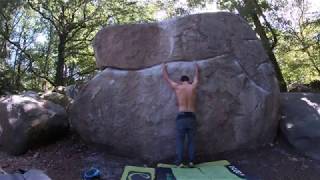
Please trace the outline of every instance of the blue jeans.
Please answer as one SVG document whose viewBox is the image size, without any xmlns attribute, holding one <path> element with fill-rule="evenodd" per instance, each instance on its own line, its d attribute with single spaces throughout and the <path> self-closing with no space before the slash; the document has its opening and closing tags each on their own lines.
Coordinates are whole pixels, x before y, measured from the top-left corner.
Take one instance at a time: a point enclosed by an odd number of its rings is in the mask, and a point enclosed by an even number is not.
<svg viewBox="0 0 320 180">
<path fill-rule="evenodd" d="M 188 140 L 187 147 L 188 145 L 189 162 L 193 162 L 194 160 L 194 152 L 195 154 L 194 141 L 195 129 L 196 117 L 194 113 L 190 112 L 180 112 L 177 117 L 176 120 L 176 149 L 177 157 L 176 164 L 180 164 L 183 162 L 183 158 L 185 141 L 185 137 L 187 137 L 187 142 Z"/>
</svg>

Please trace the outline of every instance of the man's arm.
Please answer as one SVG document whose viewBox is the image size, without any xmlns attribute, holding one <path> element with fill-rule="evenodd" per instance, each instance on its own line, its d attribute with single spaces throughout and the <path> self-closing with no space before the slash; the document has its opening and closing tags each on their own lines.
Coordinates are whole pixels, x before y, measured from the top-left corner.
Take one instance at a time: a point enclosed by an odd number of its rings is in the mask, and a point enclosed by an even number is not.
<svg viewBox="0 0 320 180">
<path fill-rule="evenodd" d="M 170 79 L 167 71 L 167 64 L 163 63 L 165 64 L 162 64 L 163 72 L 163 76 L 165 80 L 169 83 L 172 88 L 176 88 L 178 85 L 178 84 Z"/>
<path fill-rule="evenodd" d="M 194 79 L 192 83 L 193 86 L 196 87 L 198 86 L 199 82 L 199 66 L 196 62 L 195 64 L 195 74 Z"/>
</svg>

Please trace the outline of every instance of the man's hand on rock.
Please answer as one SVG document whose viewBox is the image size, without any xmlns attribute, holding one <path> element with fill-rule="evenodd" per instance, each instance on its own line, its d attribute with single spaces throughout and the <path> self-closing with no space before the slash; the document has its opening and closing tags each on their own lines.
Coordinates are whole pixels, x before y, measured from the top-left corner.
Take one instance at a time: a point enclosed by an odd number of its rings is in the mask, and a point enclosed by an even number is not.
<svg viewBox="0 0 320 180">
<path fill-rule="evenodd" d="M 165 68 L 167 68 L 167 64 L 166 63 L 162 63 L 162 67 Z"/>
<path fill-rule="evenodd" d="M 166 63 L 162 63 L 162 68 L 163 72 L 166 71 L 167 71 L 167 64 Z"/>
<path fill-rule="evenodd" d="M 194 61 L 194 67 L 198 70 L 199 70 L 199 66 L 197 62 Z"/>
</svg>

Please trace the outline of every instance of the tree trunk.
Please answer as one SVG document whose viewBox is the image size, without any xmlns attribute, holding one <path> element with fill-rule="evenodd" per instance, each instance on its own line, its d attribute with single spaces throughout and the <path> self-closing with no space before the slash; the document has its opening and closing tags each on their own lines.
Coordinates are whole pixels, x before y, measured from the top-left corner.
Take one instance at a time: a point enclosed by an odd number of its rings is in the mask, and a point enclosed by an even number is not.
<svg viewBox="0 0 320 180">
<path fill-rule="evenodd" d="M 259 35 L 265 50 L 266 50 L 268 56 L 272 63 L 273 64 L 276 75 L 280 89 L 280 91 L 285 92 L 287 91 L 287 87 L 280 68 L 275 56 L 272 50 L 272 46 L 261 23 L 259 19 L 258 15 L 255 9 L 257 9 L 260 7 L 254 7 L 258 4 L 256 4 L 251 0 L 244 0 L 245 5 L 247 10 L 249 9 L 250 10 L 249 15 L 250 17 L 253 21 L 256 28 L 255 29 L 256 33 Z M 238 10 L 242 16 L 245 17 L 243 14 L 241 14 L 243 11 L 240 9 L 238 9 Z"/>
<path fill-rule="evenodd" d="M 18 59 L 17 70 L 16 79 L 16 83 L 15 85 L 18 91 L 22 91 L 23 89 L 23 87 L 21 83 L 21 71 L 22 59 L 19 55 Z"/>
<path fill-rule="evenodd" d="M 251 16 L 255 25 L 255 30 L 260 37 L 261 40 L 265 50 L 266 50 L 268 56 L 272 63 L 273 64 L 276 75 L 279 82 L 280 91 L 285 92 L 287 91 L 286 83 L 283 77 L 281 70 L 274 54 L 272 50 L 271 45 L 262 25 L 261 24 L 257 15 L 253 13 L 251 13 Z"/>
<path fill-rule="evenodd" d="M 7 56 L 7 46 L 6 42 L 4 38 L 0 37 L 0 59 L 5 59 Z"/>
<path fill-rule="evenodd" d="M 52 25 L 50 25 L 49 34 L 49 38 L 47 50 L 45 56 L 45 64 L 43 69 L 43 73 L 45 77 L 49 78 L 49 54 L 51 54 L 51 46 L 53 39 L 53 29 Z M 43 81 L 42 86 L 42 90 L 44 91 L 48 90 L 48 85 L 47 81 Z"/>
<path fill-rule="evenodd" d="M 58 58 L 56 63 L 56 67 L 55 84 L 57 86 L 63 86 L 64 84 L 64 73 L 65 55 L 65 48 L 67 35 L 65 34 L 61 34 L 63 35 L 59 35 L 58 53 Z"/>
</svg>

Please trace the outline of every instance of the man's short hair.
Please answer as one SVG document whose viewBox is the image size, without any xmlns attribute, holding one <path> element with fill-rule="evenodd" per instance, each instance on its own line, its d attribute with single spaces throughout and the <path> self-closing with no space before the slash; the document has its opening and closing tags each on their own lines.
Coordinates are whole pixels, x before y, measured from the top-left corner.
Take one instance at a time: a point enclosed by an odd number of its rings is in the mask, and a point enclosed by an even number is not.
<svg viewBox="0 0 320 180">
<path fill-rule="evenodd" d="M 183 75 L 182 77 L 181 75 L 180 81 L 182 82 L 186 81 L 189 82 L 189 77 L 185 75 Z"/>
</svg>

